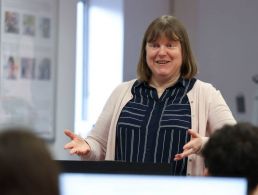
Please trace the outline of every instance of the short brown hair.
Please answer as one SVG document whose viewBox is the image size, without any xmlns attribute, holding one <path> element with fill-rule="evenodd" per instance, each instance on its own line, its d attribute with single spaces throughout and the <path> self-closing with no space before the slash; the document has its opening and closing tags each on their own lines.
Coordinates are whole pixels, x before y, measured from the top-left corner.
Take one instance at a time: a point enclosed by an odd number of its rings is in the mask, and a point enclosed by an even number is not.
<svg viewBox="0 0 258 195">
<path fill-rule="evenodd" d="M 34 133 L 31 129 L 23 127 L 8 127 L 0 129 L 0 191 L 2 195 L 16 194 L 23 195 L 31 194 L 44 195 L 59 195 L 59 191 L 58 176 L 60 172 L 59 165 L 54 161 L 50 152 L 45 142 Z"/>
<path fill-rule="evenodd" d="M 151 71 L 147 64 L 146 57 L 146 51 L 145 47 L 148 42 L 152 42 L 156 40 L 164 34 L 169 40 L 176 40 L 180 42 L 182 49 L 182 57 L 183 55 L 181 70 L 181 77 L 189 79 L 195 76 L 197 72 L 197 66 L 191 50 L 190 43 L 187 32 L 185 28 L 181 22 L 173 16 L 165 15 L 158 18 L 151 22 L 146 31 L 142 43 L 140 57 L 137 68 L 137 74 L 139 79 L 143 81 L 149 81 L 152 75 Z"/>
</svg>

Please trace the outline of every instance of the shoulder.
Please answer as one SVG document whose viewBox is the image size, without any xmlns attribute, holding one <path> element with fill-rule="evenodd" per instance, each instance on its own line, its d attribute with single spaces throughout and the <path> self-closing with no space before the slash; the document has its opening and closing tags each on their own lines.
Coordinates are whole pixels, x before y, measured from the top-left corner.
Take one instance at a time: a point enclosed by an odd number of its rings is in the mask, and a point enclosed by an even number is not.
<svg viewBox="0 0 258 195">
<path fill-rule="evenodd" d="M 217 91 L 217 89 L 210 83 L 202 81 L 198 79 L 197 79 L 194 85 L 193 90 L 204 90 L 208 92 L 211 91 Z"/>
<path fill-rule="evenodd" d="M 106 108 L 113 107 L 115 106 L 113 105 L 120 104 L 123 99 L 127 99 L 131 97 L 131 89 L 136 80 L 135 78 L 134 80 L 132 80 L 120 83 L 113 91 L 109 97 L 106 103 Z"/>
<path fill-rule="evenodd" d="M 209 88 L 214 86 L 210 83 L 202 81 L 198 79 L 197 78 L 195 85 L 199 87 Z"/>
<path fill-rule="evenodd" d="M 132 79 L 134 80 L 131 80 L 123 82 L 116 87 L 115 90 L 121 90 L 131 88 L 136 81 L 136 79 Z"/>
<path fill-rule="evenodd" d="M 132 79 L 134 80 L 131 80 L 123 82 L 117 86 L 123 88 L 130 87 L 138 80 L 136 79 Z"/>
<path fill-rule="evenodd" d="M 118 95 L 122 93 L 130 92 L 133 85 L 137 80 L 136 79 L 132 79 L 134 80 L 126 81 L 121 83 L 114 89 L 112 94 L 114 95 Z"/>
<path fill-rule="evenodd" d="M 210 96 L 215 96 L 220 95 L 220 91 L 218 90 L 210 83 L 205 82 L 198 79 L 197 79 L 193 87 L 188 93 L 189 97 L 202 98 L 208 99 L 212 97 Z"/>
</svg>

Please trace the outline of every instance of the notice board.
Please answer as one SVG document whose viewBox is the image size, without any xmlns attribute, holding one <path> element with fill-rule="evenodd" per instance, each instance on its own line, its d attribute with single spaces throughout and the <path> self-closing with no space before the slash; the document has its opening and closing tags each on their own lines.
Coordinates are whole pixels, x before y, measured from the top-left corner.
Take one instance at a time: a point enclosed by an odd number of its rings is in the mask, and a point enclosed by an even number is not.
<svg viewBox="0 0 258 195">
<path fill-rule="evenodd" d="M 1 63 L 0 70 L 0 125 L 16 124 L 29 126 L 40 136 L 45 139 L 53 140 L 55 133 L 55 93 L 56 73 L 57 65 L 56 61 L 57 25 L 57 14 L 58 0 L 1 0 L 1 40 L 0 59 Z"/>
</svg>

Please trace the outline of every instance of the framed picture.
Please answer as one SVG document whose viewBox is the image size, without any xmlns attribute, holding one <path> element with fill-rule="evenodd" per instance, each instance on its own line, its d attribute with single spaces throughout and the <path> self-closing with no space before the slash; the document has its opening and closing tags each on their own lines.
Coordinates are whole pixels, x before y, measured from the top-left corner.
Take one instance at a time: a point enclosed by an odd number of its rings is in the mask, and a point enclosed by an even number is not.
<svg viewBox="0 0 258 195">
<path fill-rule="evenodd" d="M 57 66 L 56 59 L 56 54 L 57 12 L 58 0 L 5 0 L 1 2 L 1 26 L 0 73 L 0 125 L 5 125 L 12 124 L 25 125 L 31 127 L 40 136 L 45 139 L 52 140 L 55 138 L 55 104 L 56 70 Z"/>
</svg>

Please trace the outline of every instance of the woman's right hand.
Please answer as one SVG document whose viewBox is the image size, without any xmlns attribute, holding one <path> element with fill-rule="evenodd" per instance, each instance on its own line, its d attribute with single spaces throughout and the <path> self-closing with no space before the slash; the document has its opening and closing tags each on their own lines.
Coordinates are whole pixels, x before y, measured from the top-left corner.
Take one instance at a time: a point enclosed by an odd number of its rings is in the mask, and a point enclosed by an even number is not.
<svg viewBox="0 0 258 195">
<path fill-rule="evenodd" d="M 70 150 L 70 154 L 74 155 L 75 154 L 79 155 L 80 156 L 87 155 L 90 151 L 91 150 L 90 147 L 84 139 L 77 135 L 72 132 L 72 131 L 65 129 L 64 131 L 65 135 L 69 137 L 72 140 L 64 146 L 64 149 L 66 149 Z"/>
</svg>

